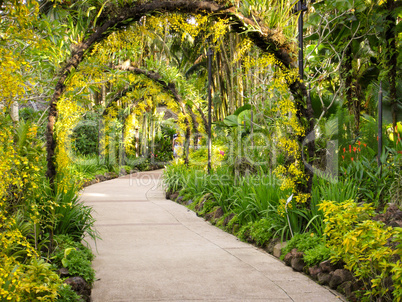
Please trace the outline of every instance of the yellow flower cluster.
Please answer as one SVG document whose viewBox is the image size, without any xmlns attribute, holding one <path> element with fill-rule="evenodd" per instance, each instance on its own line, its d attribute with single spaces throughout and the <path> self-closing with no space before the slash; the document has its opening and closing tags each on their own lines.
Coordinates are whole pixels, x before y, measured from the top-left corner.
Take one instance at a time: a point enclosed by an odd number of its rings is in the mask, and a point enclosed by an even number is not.
<svg viewBox="0 0 402 302">
<path fill-rule="evenodd" d="M 249 61 L 252 57 L 246 55 L 252 47 L 253 43 L 249 38 L 244 38 L 236 47 L 236 49 L 234 53 L 234 57 L 232 63 L 232 64 L 236 63 L 241 59 L 247 58 L 246 59 L 248 66 L 249 69 L 250 67 L 251 62 Z"/>
<path fill-rule="evenodd" d="M 40 171 L 42 167 L 41 162 L 41 155 L 44 151 L 36 137 L 37 126 L 33 124 L 28 128 L 29 125 L 25 125 L 26 139 L 22 135 L 17 139 L 24 140 L 26 146 L 23 148 L 19 148 L 20 144 L 17 144 L 14 137 L 14 126 L 8 123 L 3 120 L 0 124 L 0 173 L 2 176 L 0 179 L 0 200 L 6 201 L 10 203 L 18 204 L 25 200 L 27 196 L 35 196 L 37 193 L 38 182 L 40 178 Z"/>
<path fill-rule="evenodd" d="M 61 173 L 65 176 L 60 181 L 59 185 L 62 190 L 66 190 L 74 176 L 70 172 L 73 161 L 73 152 L 71 135 L 75 126 L 76 126 L 85 110 L 74 101 L 67 97 L 62 97 L 58 103 L 58 107 L 59 117 L 55 126 L 55 132 L 57 141 L 56 156 L 57 172 Z"/>
<path fill-rule="evenodd" d="M 182 42 L 188 34 L 192 39 L 197 37 L 208 21 L 208 16 L 195 15 L 191 17 L 181 14 L 170 14 L 167 19 L 169 24 L 171 28 L 179 32 L 182 32 Z M 155 22 L 161 21 L 166 23 L 166 19 L 162 20 L 155 18 Z"/>
<path fill-rule="evenodd" d="M 117 64 L 119 63 L 118 59 L 121 59 L 135 61 L 141 52 L 141 40 L 138 38 L 145 29 L 137 25 L 132 25 L 129 29 L 120 31 L 114 32 L 110 35 L 103 41 L 94 45 L 93 49 L 91 53 L 91 61 L 96 61 L 98 66 L 103 67 L 102 65 L 106 65 L 112 63 Z M 116 54 L 121 54 L 122 50 L 126 51 L 123 56 L 123 57 Z M 149 32 L 147 31 L 143 36 L 149 36 Z"/>
<path fill-rule="evenodd" d="M 30 258 L 39 256 L 38 255 L 35 250 L 21 233 L 15 225 L 15 220 L 11 217 L 7 217 L 6 207 L 4 203 L 0 201 L 0 229 L 2 230 L 0 233 L 0 300 L 3 301 L 9 300 L 10 301 L 22 301 L 20 289 L 27 285 L 20 279 L 23 274 L 21 264 L 17 259 L 18 255 L 14 252 L 22 251 L 25 257 Z"/>
</svg>

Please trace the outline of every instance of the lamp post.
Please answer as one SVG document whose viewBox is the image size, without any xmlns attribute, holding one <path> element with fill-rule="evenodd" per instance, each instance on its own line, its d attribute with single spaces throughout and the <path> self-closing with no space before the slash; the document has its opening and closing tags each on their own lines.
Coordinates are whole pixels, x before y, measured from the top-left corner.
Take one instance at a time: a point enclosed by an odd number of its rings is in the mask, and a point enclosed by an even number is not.
<svg viewBox="0 0 402 302">
<path fill-rule="evenodd" d="M 303 0 L 299 0 L 297 4 L 295 6 L 294 13 L 301 13 L 299 14 L 298 25 L 298 33 L 299 31 L 298 38 L 299 50 L 298 55 L 299 75 L 300 80 L 302 81 L 304 77 L 303 55 L 303 14 L 306 10 L 307 12 L 307 6 L 304 2 Z"/>
<path fill-rule="evenodd" d="M 378 167 L 380 167 L 380 174 L 382 171 L 381 172 L 382 167 L 381 159 L 382 153 L 382 101 L 383 97 L 382 88 L 382 81 L 380 81 L 379 91 L 378 110 L 378 157 L 377 161 L 378 163 Z"/>
<path fill-rule="evenodd" d="M 211 47 L 209 45 L 207 54 L 208 58 L 208 174 L 210 174 L 211 170 L 211 147 L 212 149 L 211 134 L 212 114 L 211 115 L 212 99 L 212 94 L 211 90 L 212 80 L 212 63 L 213 51 Z"/>
</svg>

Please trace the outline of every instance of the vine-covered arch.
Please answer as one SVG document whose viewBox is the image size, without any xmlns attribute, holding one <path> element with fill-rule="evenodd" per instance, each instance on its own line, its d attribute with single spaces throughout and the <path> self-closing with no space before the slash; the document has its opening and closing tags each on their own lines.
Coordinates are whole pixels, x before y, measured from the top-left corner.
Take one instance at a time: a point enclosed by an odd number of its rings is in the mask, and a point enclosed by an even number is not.
<svg viewBox="0 0 402 302">
<path fill-rule="evenodd" d="M 56 145 L 56 141 L 54 137 L 54 127 L 57 117 L 57 103 L 66 88 L 66 81 L 71 72 L 77 68 L 94 44 L 103 40 L 113 32 L 125 27 L 134 22 L 138 22 L 145 15 L 150 15 L 175 12 L 193 14 L 209 15 L 210 14 L 217 18 L 229 19 L 231 23 L 231 30 L 237 33 L 245 33 L 263 52 L 270 53 L 274 56 L 278 65 L 284 69 L 291 69 L 296 68 L 291 55 L 293 51 L 292 44 L 286 39 L 278 39 L 277 34 L 274 30 L 264 27 L 247 17 L 236 11 L 235 7 L 230 5 L 225 1 L 208 1 L 178 0 L 176 1 L 152 1 L 147 3 L 128 5 L 121 7 L 110 8 L 103 11 L 100 15 L 97 21 L 99 25 L 93 30 L 89 36 L 75 46 L 71 56 L 67 61 L 56 84 L 55 90 L 49 105 L 49 115 L 47 129 L 47 177 L 53 179 L 56 173 L 55 163 L 53 159 Z M 306 95 L 306 89 L 303 83 L 297 80 L 290 80 L 288 83 L 290 89 L 293 94 L 295 99 L 301 101 Z M 313 126 L 313 116 L 311 107 L 307 102 L 307 110 L 303 106 L 299 106 L 299 114 L 307 118 L 309 122 L 307 131 L 310 132 Z"/>
<path fill-rule="evenodd" d="M 190 139 L 192 129 L 194 132 L 197 138 L 200 133 L 200 125 L 197 119 L 197 115 L 189 105 L 185 103 L 176 86 L 178 86 L 173 82 L 166 82 L 158 72 L 148 71 L 131 66 L 124 67 L 120 66 L 112 66 L 113 69 L 120 70 L 124 70 L 138 75 L 142 75 L 159 84 L 163 90 L 171 94 L 173 99 L 179 108 L 181 113 L 185 116 L 184 122 L 186 126 L 185 133 L 185 162 L 188 162 Z M 107 115 L 108 108 L 112 106 L 129 92 L 135 89 L 137 86 L 136 84 L 125 88 L 115 93 L 104 109 L 103 115 Z M 203 128 L 206 130 L 208 126 L 206 118 L 201 109 L 197 104 L 193 104 L 196 108 L 199 116 L 203 122 Z M 190 121 L 187 116 L 190 116 L 191 122 Z"/>
</svg>

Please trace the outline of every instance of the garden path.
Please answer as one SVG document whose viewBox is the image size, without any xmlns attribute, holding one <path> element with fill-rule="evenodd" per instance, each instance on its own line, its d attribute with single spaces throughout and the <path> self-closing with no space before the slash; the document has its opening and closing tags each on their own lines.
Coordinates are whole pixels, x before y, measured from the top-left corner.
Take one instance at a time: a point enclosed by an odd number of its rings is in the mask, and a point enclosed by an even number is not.
<svg viewBox="0 0 402 302">
<path fill-rule="evenodd" d="M 213 226 L 184 207 L 165 198 L 161 185 L 161 171 L 138 173 L 86 187 L 81 194 L 82 201 L 94 208 L 97 228 L 103 240 L 97 240 L 96 249 L 93 242 L 89 242 L 97 255 L 93 264 L 97 273 L 92 295 L 92 302 L 131 301 L 299 301 L 311 302 L 341 301 L 340 297 L 301 274 L 294 271 L 272 256 L 251 245 L 241 242 L 235 237 Z"/>
</svg>

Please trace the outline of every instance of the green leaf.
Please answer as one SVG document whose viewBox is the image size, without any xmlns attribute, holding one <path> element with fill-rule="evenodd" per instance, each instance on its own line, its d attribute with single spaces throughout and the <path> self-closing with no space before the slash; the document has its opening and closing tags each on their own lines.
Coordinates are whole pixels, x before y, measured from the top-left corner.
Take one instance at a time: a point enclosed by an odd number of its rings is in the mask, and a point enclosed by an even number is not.
<svg viewBox="0 0 402 302">
<path fill-rule="evenodd" d="M 238 126 L 239 125 L 238 122 L 238 116 L 234 115 L 230 115 L 226 117 L 225 118 L 223 121 L 224 124 L 230 127 Z"/>
<path fill-rule="evenodd" d="M 239 107 L 234 113 L 234 115 L 238 116 L 240 113 L 246 110 L 251 110 L 251 106 L 250 104 L 246 104 L 246 105 Z"/>
</svg>

